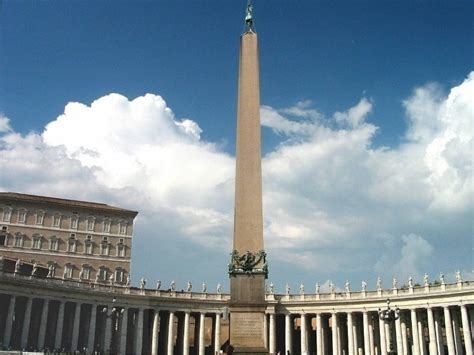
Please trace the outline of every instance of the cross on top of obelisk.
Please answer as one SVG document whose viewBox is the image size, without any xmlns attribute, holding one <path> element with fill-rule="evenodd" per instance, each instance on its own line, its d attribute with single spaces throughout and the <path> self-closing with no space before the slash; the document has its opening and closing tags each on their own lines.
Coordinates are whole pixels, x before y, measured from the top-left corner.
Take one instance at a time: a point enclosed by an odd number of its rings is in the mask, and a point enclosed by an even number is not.
<svg viewBox="0 0 474 355">
<path fill-rule="evenodd" d="M 247 3 L 246 9 L 245 24 L 245 28 L 244 33 L 250 32 L 254 32 L 255 34 L 255 30 L 253 20 L 253 7 L 251 3 L 251 0 L 248 0 Z"/>
</svg>

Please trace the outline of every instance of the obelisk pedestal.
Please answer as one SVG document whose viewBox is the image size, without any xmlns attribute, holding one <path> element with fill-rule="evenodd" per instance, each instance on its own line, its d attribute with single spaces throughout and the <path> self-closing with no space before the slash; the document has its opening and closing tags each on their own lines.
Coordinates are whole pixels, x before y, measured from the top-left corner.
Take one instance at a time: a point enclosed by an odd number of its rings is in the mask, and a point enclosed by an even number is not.
<svg viewBox="0 0 474 355">
<path fill-rule="evenodd" d="M 229 267 L 231 299 L 230 304 L 230 341 L 234 354 L 268 354 L 265 344 L 264 324 L 265 318 L 265 280 L 267 276 L 266 256 L 263 243 L 262 188 L 261 159 L 260 106 L 258 48 L 258 39 L 253 27 L 252 11 L 250 3 L 247 7 L 246 30 L 241 37 L 239 77 L 237 127 L 235 205 L 233 250 Z"/>
</svg>

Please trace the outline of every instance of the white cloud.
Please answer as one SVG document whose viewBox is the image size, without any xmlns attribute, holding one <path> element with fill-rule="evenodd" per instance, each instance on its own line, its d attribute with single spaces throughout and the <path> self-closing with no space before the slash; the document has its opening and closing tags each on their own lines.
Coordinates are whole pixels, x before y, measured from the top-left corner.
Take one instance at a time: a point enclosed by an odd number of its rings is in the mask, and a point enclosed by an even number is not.
<svg viewBox="0 0 474 355">
<path fill-rule="evenodd" d="M 474 72 L 446 96 L 433 84 L 415 89 L 412 96 L 404 101 L 408 120 L 408 127 L 404 143 L 394 149 L 374 148 L 372 142 L 378 127 L 367 121 L 368 114 L 375 114 L 372 101 L 363 98 L 352 108 L 325 117 L 307 101 L 288 108 L 276 109 L 269 106 L 262 106 L 262 124 L 282 136 L 282 142 L 263 159 L 265 233 L 271 271 L 280 267 L 290 268 L 308 285 L 317 281 L 318 277 L 331 278 L 341 286 L 347 278 L 354 286 L 364 279 L 374 280 L 379 272 L 387 283 L 395 274 L 401 279 L 409 274 L 420 275 L 431 268 L 438 274 L 440 267 L 470 268 L 462 259 L 452 257 L 463 252 L 461 245 L 469 243 L 473 205 L 472 156 L 474 109 Z M 90 106 L 79 103 L 68 103 L 63 114 L 48 124 L 42 134 L 21 135 L 12 131 L 6 117 L 0 116 L 0 164 L 9 168 L 2 171 L 0 189 L 102 201 L 139 210 L 135 253 L 148 253 L 150 243 L 169 251 L 149 264 L 160 263 L 162 269 L 173 263 L 180 247 L 170 252 L 171 245 L 189 241 L 198 248 L 189 252 L 189 264 L 204 263 L 202 255 L 224 255 L 229 250 L 232 231 L 234 158 L 220 150 L 219 145 L 201 140 L 201 127 L 191 119 L 177 119 L 162 97 L 150 94 L 131 100 L 115 93 L 95 100 Z M 192 265 L 188 275 L 197 271 Z M 147 261 L 135 261 L 143 267 Z M 209 268 L 201 273 L 214 273 Z M 225 273 L 225 265 L 218 272 Z M 287 281 L 275 280 L 282 285 Z"/>
</svg>

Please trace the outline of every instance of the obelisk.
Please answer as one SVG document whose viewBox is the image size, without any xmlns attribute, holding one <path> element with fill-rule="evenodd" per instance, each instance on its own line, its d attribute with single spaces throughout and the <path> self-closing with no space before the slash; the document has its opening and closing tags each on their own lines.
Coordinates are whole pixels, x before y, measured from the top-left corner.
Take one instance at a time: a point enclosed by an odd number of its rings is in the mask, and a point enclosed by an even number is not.
<svg viewBox="0 0 474 355">
<path fill-rule="evenodd" d="M 267 268 L 263 242 L 262 187 L 261 158 L 260 105 L 259 78 L 259 64 L 258 41 L 253 22 L 252 7 L 249 0 L 245 21 L 245 32 L 241 35 L 238 98 L 236 156 L 236 174 L 233 248 L 229 270 L 231 290 L 230 311 L 230 343 L 235 353 L 256 354 L 269 353 L 265 347 L 264 334 L 265 300 L 265 280 L 267 276 Z"/>
</svg>

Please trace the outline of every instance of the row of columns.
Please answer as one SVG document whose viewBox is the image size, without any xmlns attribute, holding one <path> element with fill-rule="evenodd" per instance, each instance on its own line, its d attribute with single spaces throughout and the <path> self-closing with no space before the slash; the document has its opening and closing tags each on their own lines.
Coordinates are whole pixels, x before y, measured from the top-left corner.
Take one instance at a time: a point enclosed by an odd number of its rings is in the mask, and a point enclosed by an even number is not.
<svg viewBox="0 0 474 355">
<path fill-rule="evenodd" d="M 63 331 L 66 325 L 65 318 L 66 301 L 60 300 L 54 315 L 47 316 L 51 313 L 50 305 L 53 299 L 44 299 L 40 314 L 38 336 L 28 344 L 31 328 L 33 298 L 29 297 L 26 301 L 22 320 L 19 347 L 23 349 L 30 348 L 40 350 L 44 349 L 47 335 L 53 336 L 54 349 L 77 350 L 84 350 L 85 346 L 90 354 L 97 350 L 108 350 L 112 345 L 117 353 L 124 354 L 132 352 L 134 354 L 142 354 L 144 350 L 143 337 L 149 335 L 151 339 L 151 354 L 157 355 L 160 349 L 164 349 L 167 355 L 174 355 L 175 340 L 177 336 L 176 345 L 181 351 L 183 355 L 189 355 L 190 323 L 191 315 L 195 320 L 195 330 L 197 337 L 197 355 L 205 355 L 205 322 L 207 313 L 186 311 L 181 312 L 153 309 L 151 333 L 144 333 L 144 316 L 145 308 L 132 308 L 133 321 L 129 323 L 129 309 L 116 307 L 120 316 L 111 313 L 112 306 L 106 306 L 95 304 L 90 305 L 90 310 L 87 317 L 81 317 L 82 302 L 74 302 L 73 318 L 68 320 L 72 326 L 71 338 L 65 341 Z M 15 320 L 15 312 L 21 313 L 17 304 L 18 297 L 14 295 L 9 298 L 8 308 L 6 313 L 2 344 L 4 348 L 9 349 L 15 347 L 12 343 L 12 333 Z M 212 314 L 213 318 L 213 352 L 219 352 L 221 345 L 221 313 Z M 85 332 L 80 347 L 79 340 L 81 325 Z M 159 348 L 159 339 L 164 339 L 165 344 Z M 175 322 L 178 322 L 178 334 L 175 334 Z M 98 316 L 105 318 L 105 322 L 98 322 Z M 166 325 L 161 326 L 161 320 L 165 316 Z M 160 334 L 160 330 L 165 330 L 165 334 Z M 184 317 L 178 317 L 177 313 L 182 316 L 184 312 Z M 102 324 L 101 329 L 95 328 Z M 132 337 L 128 332 L 133 332 Z M 133 341 L 127 341 L 133 337 Z M 62 346 L 67 342 L 68 346 Z M 128 325 L 134 324 L 133 328 Z M 107 312 L 103 312 L 104 307 Z M 180 324 L 182 319 L 184 324 Z"/>
<path fill-rule="evenodd" d="M 282 341 L 277 349 L 277 315 L 273 313 L 268 314 L 268 347 L 270 353 L 300 354 L 305 355 L 312 353 L 318 355 L 387 355 L 392 347 L 398 354 L 409 355 L 444 355 L 447 348 L 447 355 L 473 355 L 473 348 L 474 306 L 468 307 L 463 304 L 458 307 L 429 307 L 421 309 L 404 310 L 400 312 L 400 318 L 391 324 L 378 318 L 378 313 L 366 311 L 360 312 L 345 312 L 319 313 L 315 314 L 315 335 L 316 341 L 310 352 L 309 343 L 309 333 L 312 327 L 310 322 L 314 314 L 303 313 L 299 314 L 285 314 L 284 347 Z M 293 345 L 295 325 L 294 318 L 299 318 L 300 327 L 300 349 L 295 349 Z M 331 330 L 330 343 L 326 336 Z M 458 316 L 459 310 L 461 315 L 461 323 Z"/>
</svg>

